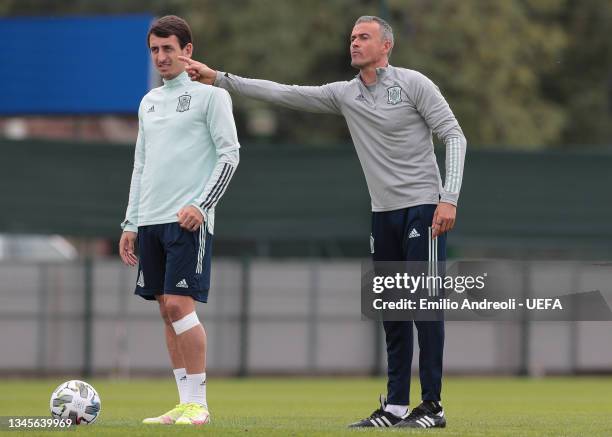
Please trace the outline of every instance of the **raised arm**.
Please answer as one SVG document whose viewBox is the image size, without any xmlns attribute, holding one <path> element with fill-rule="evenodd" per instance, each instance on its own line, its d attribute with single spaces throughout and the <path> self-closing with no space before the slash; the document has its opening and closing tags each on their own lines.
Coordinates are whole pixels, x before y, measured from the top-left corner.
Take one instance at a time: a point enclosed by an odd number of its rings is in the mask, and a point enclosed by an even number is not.
<svg viewBox="0 0 612 437">
<path fill-rule="evenodd" d="M 344 86 L 343 82 L 332 83 L 320 86 L 309 86 L 287 85 L 265 80 L 243 78 L 232 74 L 216 71 L 204 64 L 186 57 L 178 57 L 187 64 L 186 71 L 193 80 L 223 88 L 233 93 L 261 100 L 293 109 L 319 113 L 341 114 L 338 94 Z"/>
</svg>

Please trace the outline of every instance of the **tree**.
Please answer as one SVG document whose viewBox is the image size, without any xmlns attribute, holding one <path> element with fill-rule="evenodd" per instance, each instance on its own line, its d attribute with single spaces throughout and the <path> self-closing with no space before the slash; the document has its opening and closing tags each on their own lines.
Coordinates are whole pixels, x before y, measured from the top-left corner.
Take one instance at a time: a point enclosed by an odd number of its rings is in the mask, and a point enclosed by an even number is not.
<svg viewBox="0 0 612 437">
<path fill-rule="evenodd" d="M 464 130 L 471 146 L 501 146 L 532 148 L 557 145 L 563 142 L 609 144 L 612 133 L 612 40 L 608 36 L 612 21 L 612 6 L 609 0 L 513 0 L 493 1 L 471 0 L 386 0 L 390 23 L 394 26 L 396 43 L 391 64 L 418 70 L 430 77 L 442 90 Z M 111 3 L 106 0 L 66 0 L 59 2 L 28 0 L 5 0 L 0 6 L 3 15 L 149 12 L 155 15 L 175 14 L 183 16 L 190 22 L 195 36 L 195 56 L 216 68 L 244 76 L 264 78 L 281 82 L 312 85 L 352 78 L 357 72 L 349 66 L 348 38 L 355 19 L 362 15 L 378 15 L 380 10 L 380 0 L 311 0 L 304 2 L 282 2 L 274 0 L 132 0 Z M 263 108 L 276 118 L 278 128 L 274 134 L 263 139 L 268 142 L 323 144 L 350 141 L 344 121 L 339 117 L 291 111 L 235 96 L 235 114 L 243 142 L 262 139 L 249 129 L 249 120 Z"/>
<path fill-rule="evenodd" d="M 356 73 L 351 67 L 348 47 L 350 30 L 354 21 L 353 17 L 345 13 L 353 2 L 349 0 L 296 2 L 279 2 L 275 0 L 228 0 L 223 2 L 191 0 L 188 7 L 190 11 L 189 19 L 197 35 L 195 57 L 209 63 L 212 67 L 244 76 L 267 79 L 289 84 L 316 85 L 327 82 L 349 79 Z M 343 120 L 336 116 L 304 113 L 271 106 L 254 100 L 234 97 L 242 136 L 254 140 L 245 120 L 263 108 L 273 113 L 277 120 L 278 131 L 266 141 L 320 144 L 349 141 L 348 131 Z"/>
<path fill-rule="evenodd" d="M 421 71 L 437 83 L 446 96 L 472 145 L 505 145 L 534 148 L 558 142 L 564 122 L 564 112 L 561 106 L 543 94 L 540 81 L 541 74 L 558 71 L 556 62 L 565 44 L 564 33 L 558 24 L 531 16 L 525 2 L 514 0 L 487 2 L 476 0 L 463 0 L 459 2 L 453 0 L 421 1 L 407 3 L 397 0 L 392 3 L 392 16 L 396 23 L 397 45 L 393 53 L 393 63 Z"/>
<path fill-rule="evenodd" d="M 554 84 L 551 88 L 551 94 L 565 107 L 568 121 L 564 127 L 562 139 L 566 143 L 576 145 L 610 145 L 612 141 L 612 40 L 609 34 L 612 23 L 612 6 L 609 0 L 567 0 L 563 20 L 566 31 L 570 38 L 568 46 L 563 57 L 561 74 L 551 79 Z"/>
</svg>

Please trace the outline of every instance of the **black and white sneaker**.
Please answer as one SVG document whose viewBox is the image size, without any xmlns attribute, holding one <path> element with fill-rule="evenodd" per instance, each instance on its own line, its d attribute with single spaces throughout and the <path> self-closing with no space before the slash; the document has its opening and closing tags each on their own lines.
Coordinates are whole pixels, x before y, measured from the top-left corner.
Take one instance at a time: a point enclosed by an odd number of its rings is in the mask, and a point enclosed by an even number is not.
<svg viewBox="0 0 612 437">
<path fill-rule="evenodd" d="M 427 401 L 423 401 L 420 405 L 413 409 L 407 417 L 403 419 L 400 423 L 396 424 L 397 427 L 416 428 L 442 428 L 446 427 L 446 421 L 443 408 L 438 402 Z"/>
<path fill-rule="evenodd" d="M 391 413 L 384 410 L 386 403 L 386 398 L 382 395 L 380 397 L 380 408 L 376 410 L 368 417 L 360 421 L 350 424 L 348 428 L 375 427 L 380 428 L 393 427 L 402 421 L 403 417 L 398 417 Z"/>
</svg>

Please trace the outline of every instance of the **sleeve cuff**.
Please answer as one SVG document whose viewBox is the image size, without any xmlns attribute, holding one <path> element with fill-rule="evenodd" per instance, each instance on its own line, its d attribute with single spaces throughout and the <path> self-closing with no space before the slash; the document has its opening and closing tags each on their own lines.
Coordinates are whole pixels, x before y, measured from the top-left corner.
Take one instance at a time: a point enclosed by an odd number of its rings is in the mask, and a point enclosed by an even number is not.
<svg viewBox="0 0 612 437">
<path fill-rule="evenodd" d="M 137 233 L 138 231 L 138 227 L 132 223 L 127 220 L 125 220 L 125 221 L 121 223 L 121 227 L 125 233 L 126 231 L 130 232 L 134 232 Z"/>
<path fill-rule="evenodd" d="M 213 83 L 213 86 L 219 86 L 224 74 L 227 74 L 224 72 L 218 71 L 217 70 L 215 79 Z"/>
<path fill-rule="evenodd" d="M 442 194 L 440 200 L 440 202 L 448 203 L 453 205 L 456 206 L 457 206 L 458 200 L 458 196 L 449 197 Z"/>
<path fill-rule="evenodd" d="M 208 221 L 208 217 L 206 212 L 200 206 L 200 205 L 194 202 L 195 203 L 191 203 L 191 206 L 193 206 L 198 209 L 203 216 L 204 220 L 204 222 L 206 222 Z"/>
</svg>

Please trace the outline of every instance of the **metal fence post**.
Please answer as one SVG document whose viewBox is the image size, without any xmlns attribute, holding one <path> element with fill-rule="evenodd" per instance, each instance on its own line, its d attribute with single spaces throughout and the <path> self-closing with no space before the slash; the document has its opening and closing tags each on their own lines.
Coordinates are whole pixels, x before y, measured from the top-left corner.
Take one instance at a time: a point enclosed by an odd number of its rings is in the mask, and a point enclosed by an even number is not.
<svg viewBox="0 0 612 437">
<path fill-rule="evenodd" d="M 38 370 L 42 376 L 47 373 L 47 336 L 49 313 L 48 305 L 49 283 L 49 265 L 45 264 L 39 264 L 39 284 L 38 295 L 39 299 L 38 322 L 37 356 Z"/>
<path fill-rule="evenodd" d="M 241 267 L 241 280 L 242 284 L 241 297 L 240 320 L 240 344 L 239 363 L 238 376 L 244 377 L 248 375 L 249 336 L 249 325 L 250 289 L 250 258 L 246 256 L 242 258 Z"/>
<path fill-rule="evenodd" d="M 529 313 L 524 307 L 522 313 L 519 328 L 519 366 L 517 374 L 520 376 L 529 376 L 530 366 L 530 330 L 531 326 Z M 522 286 L 522 292 L 523 302 L 527 298 L 532 297 L 530 288 L 531 282 L 531 274 L 529 261 L 523 261 L 522 276 L 523 281 Z"/>
<path fill-rule="evenodd" d="M 310 285 L 309 289 L 308 310 L 308 332 L 307 355 L 307 363 L 308 371 L 312 373 L 316 372 L 316 367 L 318 359 L 317 353 L 318 339 L 318 313 L 317 309 L 318 305 L 318 297 L 320 286 L 320 274 L 318 262 L 314 258 L 310 260 L 309 279 Z"/>
<path fill-rule="evenodd" d="M 92 374 L 93 329 L 93 265 L 91 257 L 87 257 L 83 262 L 84 274 L 84 296 L 83 319 L 83 364 L 82 373 L 85 378 L 90 377 Z"/>
<path fill-rule="evenodd" d="M 571 301 L 572 321 L 567 322 L 569 330 L 568 343 L 568 351 L 569 373 L 572 375 L 578 375 L 578 357 L 579 325 L 577 311 L 578 310 L 577 295 L 574 294 Z M 582 279 L 582 268 L 579 264 L 575 263 L 574 264 L 571 281 L 571 290 L 576 293 L 580 290 Z"/>
</svg>

